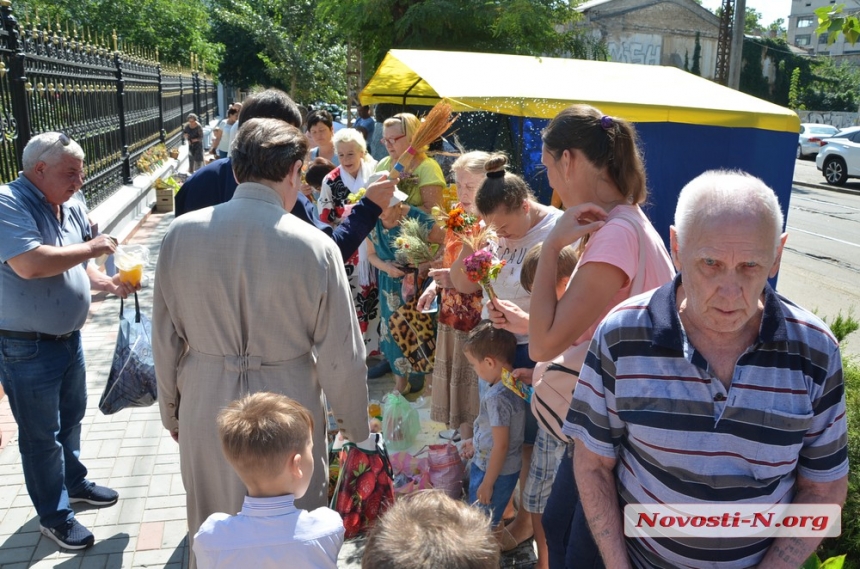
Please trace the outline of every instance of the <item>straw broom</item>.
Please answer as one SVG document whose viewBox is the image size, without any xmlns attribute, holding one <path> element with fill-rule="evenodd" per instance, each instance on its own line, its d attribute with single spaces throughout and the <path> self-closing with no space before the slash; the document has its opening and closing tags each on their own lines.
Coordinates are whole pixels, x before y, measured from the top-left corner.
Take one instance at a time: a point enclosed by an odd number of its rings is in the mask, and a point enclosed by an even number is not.
<svg viewBox="0 0 860 569">
<path fill-rule="evenodd" d="M 442 99 L 430 111 L 413 135 L 411 144 L 394 165 L 390 175 L 391 179 L 397 179 L 405 172 L 411 171 L 411 166 L 417 155 L 424 154 L 416 150 L 426 146 L 444 134 L 458 117 L 451 117 L 452 109 L 451 105 Z"/>
</svg>

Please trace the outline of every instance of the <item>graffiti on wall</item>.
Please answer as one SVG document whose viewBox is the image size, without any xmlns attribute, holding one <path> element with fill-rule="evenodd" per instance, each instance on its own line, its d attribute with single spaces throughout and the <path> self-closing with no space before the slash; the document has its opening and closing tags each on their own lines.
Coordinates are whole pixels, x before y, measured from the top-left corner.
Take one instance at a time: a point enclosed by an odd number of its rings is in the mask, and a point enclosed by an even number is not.
<svg viewBox="0 0 860 569">
<path fill-rule="evenodd" d="M 661 65 L 661 56 L 662 40 L 660 36 L 648 34 L 633 34 L 620 37 L 607 37 L 607 45 L 610 61 L 628 63 L 655 65 Z"/>
<path fill-rule="evenodd" d="M 806 123 L 825 124 L 834 126 L 838 128 L 844 128 L 858 125 L 860 114 L 853 112 L 825 112 L 798 110 L 797 113 L 800 119 L 801 123 Z"/>
</svg>

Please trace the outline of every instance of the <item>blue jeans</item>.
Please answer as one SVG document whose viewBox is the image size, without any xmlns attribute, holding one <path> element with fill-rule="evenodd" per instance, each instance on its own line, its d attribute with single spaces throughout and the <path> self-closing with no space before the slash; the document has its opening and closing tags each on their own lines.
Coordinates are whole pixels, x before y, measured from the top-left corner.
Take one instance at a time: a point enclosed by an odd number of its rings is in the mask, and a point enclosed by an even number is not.
<svg viewBox="0 0 860 569">
<path fill-rule="evenodd" d="M 492 528 L 500 523 L 506 507 L 512 495 L 517 483 L 519 476 L 519 471 L 506 475 L 499 475 L 493 487 L 493 491 L 490 505 L 477 503 L 477 491 L 484 479 L 485 473 L 477 466 L 473 462 L 471 466 L 469 488 L 469 502 L 473 504 L 489 514 L 492 519 Z"/>
<path fill-rule="evenodd" d="M 593 539 L 581 504 L 573 470 L 573 461 L 572 446 L 568 445 L 560 463 L 542 519 L 548 549 L 550 569 L 603 569 L 604 565 L 597 546 Z"/>
<path fill-rule="evenodd" d="M 27 489 L 42 525 L 46 527 L 55 527 L 75 516 L 69 504 L 69 491 L 76 493 L 83 491 L 88 483 L 85 479 L 87 470 L 79 460 L 81 425 L 86 409 L 86 375 L 80 332 L 75 332 L 70 338 L 60 341 L 28 340 L 0 337 L 0 381 L 8 397 L 11 409 L 18 426 L 19 447 Z"/>
</svg>

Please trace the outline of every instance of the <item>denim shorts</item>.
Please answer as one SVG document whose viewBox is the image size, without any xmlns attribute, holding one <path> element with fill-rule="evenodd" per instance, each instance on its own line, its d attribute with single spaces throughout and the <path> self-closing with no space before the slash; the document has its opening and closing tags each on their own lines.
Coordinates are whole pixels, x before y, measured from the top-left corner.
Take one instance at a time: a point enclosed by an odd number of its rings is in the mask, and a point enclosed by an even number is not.
<svg viewBox="0 0 860 569">
<path fill-rule="evenodd" d="M 469 502 L 487 513 L 492 518 L 492 527 L 497 526 L 501 522 L 504 511 L 512 495 L 517 483 L 519 476 L 519 471 L 506 475 L 499 475 L 493 487 L 493 491 L 490 504 L 480 504 L 477 500 L 477 492 L 478 488 L 484 479 L 485 473 L 479 467 L 472 463 L 470 471 L 469 494 Z"/>
<path fill-rule="evenodd" d="M 534 447 L 528 476 L 523 493 L 524 508 L 527 512 L 540 514 L 544 512 L 560 462 L 565 451 L 565 444 L 557 439 L 542 428 L 539 427 Z"/>
</svg>

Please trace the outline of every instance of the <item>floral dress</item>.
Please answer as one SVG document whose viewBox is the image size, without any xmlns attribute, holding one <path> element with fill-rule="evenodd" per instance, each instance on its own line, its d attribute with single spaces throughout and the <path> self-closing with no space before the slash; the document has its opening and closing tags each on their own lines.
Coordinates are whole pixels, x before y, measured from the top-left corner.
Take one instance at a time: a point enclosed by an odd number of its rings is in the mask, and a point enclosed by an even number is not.
<svg viewBox="0 0 860 569">
<path fill-rule="evenodd" d="M 478 377 L 464 355 L 462 346 L 472 328 L 481 320 L 482 300 L 482 291 L 465 295 L 452 288 L 443 288 L 441 295 L 441 304 L 439 310 L 435 360 L 433 376 L 431 419 L 445 423 L 451 428 L 457 428 L 463 423 L 473 423 L 480 409 L 478 389 Z M 461 252 L 462 244 L 459 234 L 449 229 L 446 234 L 443 267 L 449 269 Z"/>
<path fill-rule="evenodd" d="M 396 278 L 389 276 L 385 271 L 379 271 L 378 276 L 380 323 L 380 333 L 379 342 L 380 348 L 395 374 L 406 377 L 410 375 L 424 375 L 413 371 L 411 365 L 392 337 L 389 328 L 389 320 L 392 314 L 405 303 L 401 293 L 403 277 Z M 377 256 L 382 261 L 391 262 L 395 261 L 395 253 L 394 242 L 400 234 L 400 224 L 390 229 L 384 227 L 381 220 L 377 220 L 376 225 L 369 235 Z M 429 215 L 414 207 L 410 207 L 405 217 L 416 219 L 429 230 L 433 227 L 434 221 Z"/>
<path fill-rule="evenodd" d="M 377 270 L 368 262 L 366 245 L 363 241 L 358 250 L 344 263 L 348 277 L 357 317 L 363 337 L 367 355 L 375 355 L 379 353 L 379 295 L 377 285 Z M 375 161 L 365 161 L 362 165 L 357 177 L 353 178 L 340 165 L 327 175 L 323 181 L 321 195 L 317 205 L 320 220 L 334 226 L 340 224 L 345 216 L 350 214 L 352 206 L 346 203 L 347 196 L 358 191 L 364 185 L 366 178 L 372 174 Z"/>
</svg>

